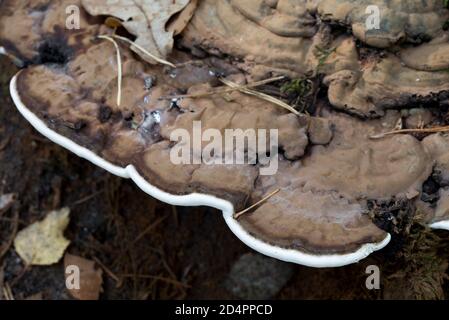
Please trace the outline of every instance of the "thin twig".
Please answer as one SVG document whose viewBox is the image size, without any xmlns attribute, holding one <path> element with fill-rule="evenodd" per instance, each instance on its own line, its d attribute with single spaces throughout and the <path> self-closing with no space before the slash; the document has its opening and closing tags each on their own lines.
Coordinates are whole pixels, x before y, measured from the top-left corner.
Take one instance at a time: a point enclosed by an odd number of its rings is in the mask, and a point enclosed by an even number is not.
<svg viewBox="0 0 449 320">
<path fill-rule="evenodd" d="M 181 95 L 175 95 L 158 98 L 161 100 L 184 99 L 182 98 L 197 98 L 220 94 L 228 93 L 240 90 L 240 87 L 241 88 L 249 88 L 256 87 L 277 81 L 281 80 L 285 78 L 285 76 L 277 76 L 279 77 L 275 77 L 255 82 L 240 86 L 239 88 L 230 87 L 232 88 L 226 87 L 221 87 L 216 90 L 215 90 L 208 92 L 203 92 Z"/>
<path fill-rule="evenodd" d="M 280 191 L 280 189 L 278 189 L 274 191 L 266 196 L 262 199 L 244 210 L 234 214 L 234 219 L 238 219 L 244 214 L 256 207 L 268 200 Z"/>
<path fill-rule="evenodd" d="M 104 35 L 99 35 L 98 38 L 107 40 L 113 44 L 116 50 L 117 56 L 118 77 L 118 86 L 117 101 L 117 105 L 119 108 L 121 103 L 122 79 L 122 63 L 121 58 L 120 49 L 116 41 L 110 36 Z"/>
<path fill-rule="evenodd" d="M 175 280 L 168 278 L 159 276 L 149 275 L 142 275 L 136 274 L 138 275 L 128 274 L 122 274 L 119 276 L 126 278 L 130 278 L 135 277 L 143 279 L 153 279 L 158 280 L 169 283 L 187 288 L 190 288 L 190 286 L 177 280 Z"/>
<path fill-rule="evenodd" d="M 2 150 L 5 149 L 8 145 L 11 139 L 10 137 L 6 137 L 1 143 L 0 141 L 0 151 L 4 151 Z"/>
<path fill-rule="evenodd" d="M 288 110 L 298 116 L 301 116 L 302 114 L 292 107 L 286 103 L 278 99 L 267 94 L 262 93 L 242 86 L 228 80 L 221 78 L 220 81 L 226 85 L 230 86 L 228 87 L 234 88 L 244 93 L 255 96 L 272 103 L 277 105 L 283 108 Z"/>
<path fill-rule="evenodd" d="M 20 272 L 11 282 L 10 287 L 14 287 L 23 277 L 31 268 L 31 265 L 26 263 Z"/>
<path fill-rule="evenodd" d="M 72 203 L 70 206 L 75 206 L 80 205 L 96 197 L 100 194 L 104 192 L 105 192 L 105 190 L 101 190 L 97 192 L 88 196 L 82 198 Z"/>
<path fill-rule="evenodd" d="M 382 138 L 389 135 L 405 133 L 432 133 L 445 132 L 449 132 L 449 126 L 444 126 L 440 127 L 427 128 L 413 129 L 405 129 L 395 130 L 374 135 L 370 136 L 371 139 L 377 139 Z"/>
<path fill-rule="evenodd" d="M 139 241 L 150 231 L 155 228 L 161 223 L 169 216 L 167 215 L 163 217 L 150 224 L 146 229 L 139 234 L 131 244 L 132 247 L 134 245 Z"/>
<path fill-rule="evenodd" d="M 177 68 L 176 67 L 173 63 L 167 61 L 152 54 L 142 47 L 129 39 L 128 38 L 117 35 L 113 34 L 115 35 L 112 35 L 113 38 L 118 39 L 124 41 L 140 50 L 143 53 L 147 55 L 156 61 L 162 64 L 167 65 L 173 68 Z"/>
<path fill-rule="evenodd" d="M 118 277 L 107 267 L 96 257 L 93 257 L 93 259 L 105 272 L 111 278 L 116 281 L 116 288 L 120 288 L 121 287 L 123 283 L 122 279 L 121 279 Z"/>
</svg>

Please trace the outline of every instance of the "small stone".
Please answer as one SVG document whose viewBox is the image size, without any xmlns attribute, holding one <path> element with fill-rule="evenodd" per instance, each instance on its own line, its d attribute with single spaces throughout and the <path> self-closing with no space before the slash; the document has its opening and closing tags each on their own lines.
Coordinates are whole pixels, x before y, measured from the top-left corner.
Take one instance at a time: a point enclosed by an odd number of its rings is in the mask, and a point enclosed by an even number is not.
<svg viewBox="0 0 449 320">
<path fill-rule="evenodd" d="M 294 272 L 294 267 L 292 264 L 269 258 L 259 254 L 251 253 L 243 255 L 235 262 L 227 279 L 225 285 L 227 290 L 240 299 L 251 300 L 260 300 L 274 298 L 291 278 Z"/>
</svg>

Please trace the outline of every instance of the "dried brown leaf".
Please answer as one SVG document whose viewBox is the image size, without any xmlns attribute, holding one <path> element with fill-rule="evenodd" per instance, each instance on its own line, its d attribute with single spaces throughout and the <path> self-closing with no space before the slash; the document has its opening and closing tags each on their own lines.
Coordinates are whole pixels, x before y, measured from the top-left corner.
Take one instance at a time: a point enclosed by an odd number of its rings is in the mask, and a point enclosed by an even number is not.
<svg viewBox="0 0 449 320">
<path fill-rule="evenodd" d="M 102 271 L 100 268 L 96 268 L 95 262 L 91 260 L 85 259 L 81 257 L 73 255 L 67 253 L 64 258 L 64 262 L 65 270 L 70 266 L 76 267 L 79 271 L 79 288 L 73 288 L 68 285 L 68 290 L 72 297 L 79 300 L 98 300 L 101 292 L 102 292 L 102 285 L 103 281 L 102 276 Z M 66 281 L 72 274 L 65 272 Z"/>
<path fill-rule="evenodd" d="M 167 30 L 171 32 L 175 35 L 177 35 L 181 33 L 185 28 L 188 24 L 193 16 L 198 6 L 199 0 L 190 0 L 190 3 L 178 14 L 168 23 Z"/>
<path fill-rule="evenodd" d="M 172 16 L 183 10 L 189 4 L 190 0 L 179 0 L 175 1 L 159 0 L 82 0 L 82 4 L 88 13 L 95 16 L 102 15 L 112 16 L 122 21 L 122 25 L 131 34 L 136 36 L 135 44 L 143 48 L 155 56 L 162 58 L 166 58 L 173 48 L 174 40 L 173 41 L 174 30 L 167 30 L 166 26 Z M 156 62 L 133 46 L 132 49 L 145 60 L 152 63 Z"/>
</svg>

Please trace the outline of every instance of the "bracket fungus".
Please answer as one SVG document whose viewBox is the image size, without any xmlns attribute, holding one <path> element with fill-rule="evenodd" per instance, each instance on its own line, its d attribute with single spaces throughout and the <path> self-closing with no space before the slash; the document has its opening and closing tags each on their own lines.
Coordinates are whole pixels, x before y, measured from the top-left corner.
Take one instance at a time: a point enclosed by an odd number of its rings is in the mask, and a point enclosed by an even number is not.
<svg viewBox="0 0 449 320">
<path fill-rule="evenodd" d="M 315 1 L 310 1 L 309 6 L 310 11 L 316 13 L 323 21 L 336 24 L 342 25 L 350 28 L 354 36 L 369 45 L 381 48 L 387 48 L 398 43 L 403 42 L 419 43 L 427 40 L 432 39 L 441 33 L 445 22 L 449 19 L 449 13 L 444 7 L 444 1 L 427 0 L 419 1 L 415 1 L 395 0 L 391 1 L 383 0 L 319 0 Z"/>
<path fill-rule="evenodd" d="M 449 229 L 449 158 L 447 154 L 449 139 L 442 130 L 431 130 L 422 137 L 412 131 L 442 126 L 448 108 L 449 76 L 446 64 L 449 53 L 442 26 L 449 17 L 449 11 L 436 1 L 262 0 L 227 0 L 180 1 L 178 7 L 161 12 L 156 26 L 164 31 L 153 38 L 156 27 L 142 28 L 153 22 L 144 12 L 153 12 L 161 0 L 117 1 L 117 6 L 108 6 L 105 1 L 43 0 L 5 0 L 0 3 L 0 45 L 5 53 L 23 61 L 26 66 L 11 81 L 11 95 L 20 113 L 41 133 L 54 142 L 114 174 L 132 180 L 146 193 L 172 205 L 213 207 L 222 211 L 224 219 L 234 234 L 250 247 L 264 254 L 283 260 L 314 267 L 333 267 L 354 263 L 387 245 L 392 235 L 370 216 L 370 203 L 374 201 L 408 201 L 414 209 L 422 205 L 423 186 L 430 177 L 438 184 L 438 202 L 427 205 L 426 223 L 436 228 Z M 288 98 L 279 87 L 288 84 L 281 76 L 319 82 L 318 86 L 307 86 L 311 100 L 306 110 L 287 110 Z M 365 13 L 359 8 L 369 1 L 385 12 L 378 31 L 366 35 L 360 26 Z M 227 144 L 226 133 L 230 130 L 246 133 L 243 140 L 251 141 L 250 132 L 263 133 L 254 139 L 260 145 L 269 145 L 269 153 L 254 149 L 248 141 L 240 150 L 234 142 Z M 117 37 L 120 30 L 120 37 L 129 37 L 128 31 L 138 39 L 147 39 L 148 50 L 171 64 L 157 63 L 135 47 Z M 65 6 L 76 3 L 81 9 L 80 30 L 65 30 Z M 104 14 L 123 19 L 123 30 L 106 26 L 101 18 L 87 13 Z M 175 13 L 185 18 L 175 31 L 164 32 Z M 223 161 L 222 156 L 241 152 L 248 161 L 241 163 Z M 172 141 L 179 132 L 191 137 L 199 133 L 200 141 Z M 271 129 L 277 132 L 275 146 L 266 141 Z M 172 156 L 193 149 L 190 156 L 173 161 Z M 350 27 L 350 32 L 341 32 L 336 23 Z M 116 39 L 115 46 L 98 36 Z M 272 161 L 277 169 L 265 174 Z M 400 129 L 413 129 L 404 134 Z M 138 17 L 135 26 L 131 17 Z M 235 214 L 249 207 L 244 214 Z M 383 134 L 396 130 L 398 134 Z"/>
</svg>

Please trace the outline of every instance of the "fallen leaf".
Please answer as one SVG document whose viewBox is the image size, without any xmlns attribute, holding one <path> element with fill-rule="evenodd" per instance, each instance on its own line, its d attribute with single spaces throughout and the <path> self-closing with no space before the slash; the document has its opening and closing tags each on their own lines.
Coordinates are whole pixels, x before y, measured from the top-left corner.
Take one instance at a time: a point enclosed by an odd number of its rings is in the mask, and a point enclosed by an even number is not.
<svg viewBox="0 0 449 320">
<path fill-rule="evenodd" d="M 73 298 L 80 300 L 98 300 L 99 296 L 102 291 L 102 270 L 95 267 L 95 262 L 90 260 L 85 259 L 81 257 L 73 255 L 67 253 L 64 258 L 64 264 L 66 272 L 65 271 L 66 282 L 73 280 L 68 277 L 73 277 L 73 273 L 67 272 L 69 266 L 73 266 L 79 269 L 79 279 L 78 288 L 70 286 L 67 286 L 69 292 Z"/>
<path fill-rule="evenodd" d="M 173 34 L 174 36 L 178 35 L 183 31 L 190 21 L 194 14 L 198 6 L 198 1 L 200 0 L 190 0 L 189 4 L 179 13 L 175 16 L 169 22 L 167 26 L 167 30 L 174 33 Z"/>
<path fill-rule="evenodd" d="M 142 47 L 149 52 L 158 57 L 165 59 L 172 50 L 174 42 L 173 38 L 174 34 L 174 30 L 167 30 L 166 26 L 171 17 L 182 10 L 189 4 L 190 0 L 178 0 L 174 1 L 160 0 L 82 0 L 82 4 L 88 13 L 94 16 L 103 15 L 112 16 L 121 20 L 123 26 L 128 32 L 137 37 L 134 43 Z M 151 63 L 155 63 L 155 61 L 145 55 L 137 48 L 132 45 L 131 49 L 141 56 L 145 60 Z"/>
<path fill-rule="evenodd" d="M 65 239 L 63 233 L 69 222 L 70 208 L 64 208 L 60 210 L 50 212 L 44 220 L 35 223 L 20 231 L 17 235 L 14 241 L 15 250 L 27 265 L 49 265 L 59 262 L 70 242 L 69 240 Z"/>
<path fill-rule="evenodd" d="M 7 211 L 14 203 L 16 199 L 16 194 L 10 193 L 12 194 L 5 194 L 0 196 L 0 214 L 1 214 Z"/>
</svg>

